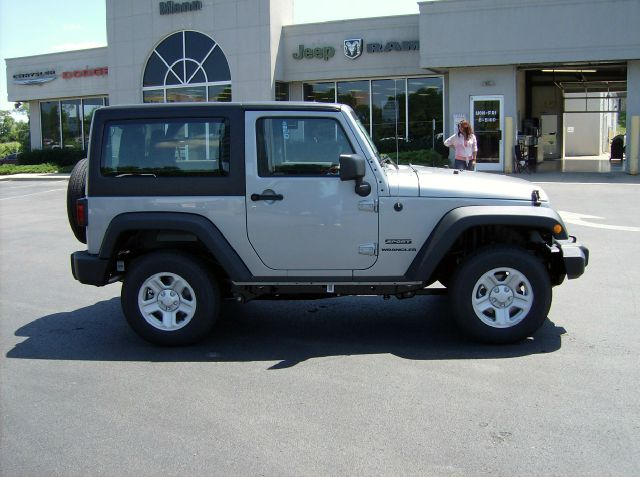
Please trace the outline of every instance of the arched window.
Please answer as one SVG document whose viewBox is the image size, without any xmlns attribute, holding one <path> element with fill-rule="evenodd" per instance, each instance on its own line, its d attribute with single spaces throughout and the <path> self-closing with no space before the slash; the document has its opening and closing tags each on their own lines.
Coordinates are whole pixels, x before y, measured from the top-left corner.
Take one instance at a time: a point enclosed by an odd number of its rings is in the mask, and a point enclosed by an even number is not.
<svg viewBox="0 0 640 477">
<path fill-rule="evenodd" d="M 155 102 L 222 101 L 231 101 L 231 79 L 229 67 L 225 56 L 218 44 L 208 36 L 194 31 L 182 31 L 171 35 L 158 44 L 151 54 L 145 67 L 143 79 L 143 99 L 144 103 Z"/>
</svg>

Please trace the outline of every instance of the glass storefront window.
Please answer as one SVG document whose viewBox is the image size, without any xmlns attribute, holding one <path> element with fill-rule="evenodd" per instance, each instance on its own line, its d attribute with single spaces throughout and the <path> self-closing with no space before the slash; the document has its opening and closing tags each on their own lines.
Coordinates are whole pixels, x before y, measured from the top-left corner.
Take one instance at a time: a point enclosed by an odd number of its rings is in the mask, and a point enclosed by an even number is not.
<svg viewBox="0 0 640 477">
<path fill-rule="evenodd" d="M 82 149 L 83 143 L 80 105 L 81 107 L 81 100 L 77 99 L 75 100 L 67 100 L 61 101 L 61 115 L 63 147 L 66 147 Z"/>
<path fill-rule="evenodd" d="M 215 85 L 208 87 L 209 101 L 212 102 L 230 102 L 232 99 L 232 93 L 230 85 Z"/>
<path fill-rule="evenodd" d="M 143 103 L 164 103 L 164 90 L 147 90 L 143 92 Z"/>
<path fill-rule="evenodd" d="M 337 82 L 303 83 L 304 101 L 333 102 L 348 104 L 353 108 L 362 124 L 369 132 L 376 146 L 381 152 L 410 151 L 435 149 L 444 129 L 444 112 L 443 77 L 417 77 Z M 337 86 L 337 97 L 334 96 Z"/>
<path fill-rule="evenodd" d="M 275 101 L 289 101 L 289 84 L 284 82 L 276 81 L 275 84 Z"/>
<path fill-rule="evenodd" d="M 304 101 L 327 102 L 333 103 L 336 101 L 335 92 L 335 82 L 328 82 L 326 83 L 316 83 L 312 84 L 306 83 L 303 86 Z"/>
<path fill-rule="evenodd" d="M 144 102 L 174 102 L 231 101 L 231 78 L 229 66 L 225 56 L 220 47 L 215 41 L 206 35 L 195 31 L 181 31 L 171 35 L 158 44 L 151 54 L 146 64 L 142 84 Z"/>
<path fill-rule="evenodd" d="M 97 108 L 108 105 L 108 97 L 99 97 L 97 98 L 83 98 L 44 102 L 40 103 L 42 141 L 42 149 L 48 149 L 65 147 L 88 149 L 88 140 L 90 127 L 93 114 Z"/>
<path fill-rule="evenodd" d="M 103 98 L 88 98 L 83 100 L 82 101 L 83 109 L 82 113 L 83 113 L 84 142 L 85 149 L 88 149 L 89 135 L 92 117 L 96 109 L 103 106 Z"/>
<path fill-rule="evenodd" d="M 361 81 L 339 82 L 337 84 L 337 102 L 351 106 L 353 108 L 361 122 L 366 125 L 370 125 L 370 108 L 369 81 L 367 80 Z"/>
<path fill-rule="evenodd" d="M 406 138 L 406 81 L 403 79 L 391 79 L 387 80 L 375 80 L 371 81 L 372 136 L 375 144 L 381 152 L 388 152 L 395 151 L 397 145 L 395 141 L 404 142 Z"/>
<path fill-rule="evenodd" d="M 166 93 L 166 103 L 183 102 L 205 102 L 207 92 L 205 86 L 200 86 L 196 87 L 174 88 L 167 88 Z"/>
<path fill-rule="evenodd" d="M 407 82 L 408 98 L 409 142 L 413 144 L 412 148 L 421 149 L 431 148 L 435 145 L 436 136 L 444 131 L 443 124 L 443 106 L 444 102 L 443 91 L 443 79 L 440 77 L 433 77 L 429 78 L 409 78 Z"/>
<path fill-rule="evenodd" d="M 42 143 L 43 149 L 59 148 L 61 139 L 60 132 L 60 126 L 59 103 L 58 101 L 40 103 L 41 119 Z"/>
</svg>

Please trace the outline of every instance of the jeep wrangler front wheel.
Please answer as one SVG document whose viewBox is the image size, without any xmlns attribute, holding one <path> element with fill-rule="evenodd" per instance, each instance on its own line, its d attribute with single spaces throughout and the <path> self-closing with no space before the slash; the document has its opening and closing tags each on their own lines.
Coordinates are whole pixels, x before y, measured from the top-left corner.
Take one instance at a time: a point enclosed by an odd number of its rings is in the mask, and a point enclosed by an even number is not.
<svg viewBox="0 0 640 477">
<path fill-rule="evenodd" d="M 128 322 L 137 334 L 151 343 L 168 346 L 188 345 L 201 340 L 209 334 L 218 315 L 220 304 L 220 293 L 215 279 L 209 270 L 187 253 L 159 251 L 147 254 L 132 262 L 124 279 L 121 295 L 122 308 Z"/>
<path fill-rule="evenodd" d="M 509 343 L 516 342 L 530 336 L 543 324 L 551 305 L 552 291 L 550 279 L 541 261 L 523 249 L 505 245 L 490 247 L 479 251 L 462 263 L 453 276 L 450 290 L 451 306 L 455 321 L 465 333 L 477 340 L 490 343 Z"/>
</svg>

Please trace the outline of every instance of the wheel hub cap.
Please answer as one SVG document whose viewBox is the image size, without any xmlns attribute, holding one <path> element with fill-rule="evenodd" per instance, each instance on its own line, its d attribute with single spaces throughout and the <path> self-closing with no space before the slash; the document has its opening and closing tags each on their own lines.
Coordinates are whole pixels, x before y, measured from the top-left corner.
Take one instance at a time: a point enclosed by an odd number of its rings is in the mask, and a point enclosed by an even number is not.
<svg viewBox="0 0 640 477">
<path fill-rule="evenodd" d="M 164 290 L 158 296 L 158 306 L 163 310 L 172 312 L 176 310 L 180 307 L 180 297 L 176 292 Z"/>
<path fill-rule="evenodd" d="M 143 282 L 138 292 L 138 305 L 141 315 L 148 324 L 162 331 L 176 331 L 188 325 L 196 313 L 197 302 L 194 290 L 184 278 L 174 273 L 168 272 L 161 272 L 153 275 Z"/>
<path fill-rule="evenodd" d="M 534 292 L 530 282 L 524 274 L 518 270 L 510 267 L 500 267 L 489 270 L 481 275 L 474 286 L 471 299 L 474 313 L 483 323 L 493 328 L 509 328 L 517 325 L 526 318 L 534 303 Z"/>
<path fill-rule="evenodd" d="M 514 294 L 512 290 L 507 286 L 501 285 L 503 286 L 496 286 L 491 292 L 489 298 L 490 302 L 497 308 L 504 308 L 508 307 L 513 303 L 514 299 Z"/>
</svg>

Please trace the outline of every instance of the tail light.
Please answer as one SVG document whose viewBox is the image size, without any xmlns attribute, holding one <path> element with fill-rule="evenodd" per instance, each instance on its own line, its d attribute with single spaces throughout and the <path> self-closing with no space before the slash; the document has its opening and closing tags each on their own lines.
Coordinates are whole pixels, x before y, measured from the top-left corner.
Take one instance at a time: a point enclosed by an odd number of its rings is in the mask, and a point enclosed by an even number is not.
<svg viewBox="0 0 640 477">
<path fill-rule="evenodd" d="M 78 226 L 83 227 L 88 226 L 88 203 L 86 198 L 81 198 L 76 201 L 76 222 Z"/>
</svg>

